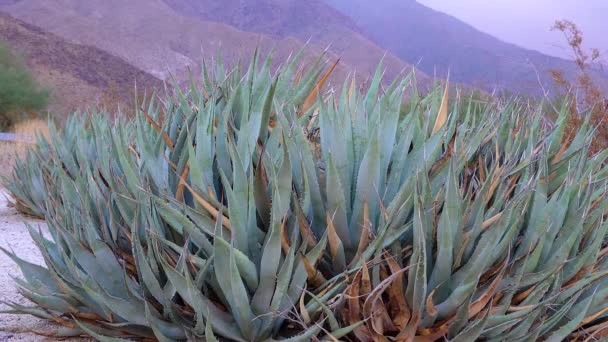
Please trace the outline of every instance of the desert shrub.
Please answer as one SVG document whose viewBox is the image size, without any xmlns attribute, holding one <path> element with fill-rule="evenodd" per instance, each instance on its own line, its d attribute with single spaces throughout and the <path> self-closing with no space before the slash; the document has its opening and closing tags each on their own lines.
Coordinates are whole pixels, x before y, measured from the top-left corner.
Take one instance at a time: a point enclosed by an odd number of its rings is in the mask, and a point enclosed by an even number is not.
<svg viewBox="0 0 608 342">
<path fill-rule="evenodd" d="M 561 70 L 551 70 L 551 76 L 561 92 L 558 97 L 562 98 L 573 98 L 570 102 L 570 110 L 573 114 L 567 129 L 570 137 L 574 137 L 576 130 L 585 120 L 589 116 L 593 125 L 597 128 L 596 138 L 592 143 L 592 153 L 608 148 L 608 126 L 606 121 L 608 117 L 608 98 L 607 94 L 608 88 L 603 88 L 594 77 L 595 73 L 604 68 L 601 62 L 601 52 L 597 49 L 586 50 L 583 45 L 584 39 L 583 33 L 575 23 L 567 20 L 557 20 L 552 29 L 562 33 L 573 54 L 574 61 L 577 67 L 577 73 L 574 79 L 570 80 L 566 78 Z"/>
<path fill-rule="evenodd" d="M 48 99 L 48 92 L 44 89 L 33 79 L 31 74 L 23 62 L 19 57 L 12 53 L 6 44 L 0 42 L 0 130 L 6 129 L 12 125 L 24 119 L 31 118 L 33 113 L 46 107 Z"/>
<path fill-rule="evenodd" d="M 61 336 L 87 334 L 99 338 L 158 340 L 308 341 L 313 339 L 379 341 L 391 338 L 398 340 L 551 340 L 604 337 L 608 302 L 608 261 L 605 247 L 608 169 L 603 167 L 608 151 L 590 157 L 587 150 L 593 135 L 588 123 L 582 124 L 571 141 L 564 138 L 570 113 L 566 104 L 553 125 L 544 124 L 543 114 L 516 102 L 472 105 L 464 101 L 448 107 L 448 87 L 439 87 L 426 96 L 409 96 L 411 105 L 403 105 L 403 95 L 415 80 L 410 76 L 381 88 L 381 67 L 364 92 L 355 91 L 355 80 L 323 98 L 318 95 L 327 74 L 320 62 L 304 73 L 296 73 L 297 58 L 287 62 L 278 73 L 270 73 L 270 61 L 255 58 L 247 70 L 205 69 L 203 87 L 179 91 L 139 111 L 134 119 L 111 123 L 104 114 L 71 118 L 64 130 L 51 129 L 51 143 L 44 142 L 16 167 L 11 192 L 22 207 L 46 217 L 52 240 L 30 227 L 30 233 L 44 256 L 46 267 L 34 266 L 5 250 L 20 266 L 26 279 L 17 281 L 21 291 L 34 305 L 9 304 L 15 312 L 50 319 L 62 325 Z"/>
</svg>

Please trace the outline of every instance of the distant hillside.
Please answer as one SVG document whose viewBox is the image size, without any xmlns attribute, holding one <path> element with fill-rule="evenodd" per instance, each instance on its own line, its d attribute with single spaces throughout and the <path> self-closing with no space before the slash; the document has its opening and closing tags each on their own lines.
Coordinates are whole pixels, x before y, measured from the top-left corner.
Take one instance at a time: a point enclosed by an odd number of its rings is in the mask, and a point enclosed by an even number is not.
<svg viewBox="0 0 608 342">
<path fill-rule="evenodd" d="M 136 68 L 123 60 L 97 48 L 70 43 L 55 35 L 47 32 L 37 27 L 16 19 L 5 13 L 0 12 L 0 40 L 5 41 L 17 53 L 23 56 L 36 79 L 52 91 L 51 111 L 62 113 L 95 104 L 107 97 L 113 97 L 117 100 L 130 101 L 136 81 L 140 90 L 147 89 L 158 89 L 162 88 L 162 82 L 157 78 Z"/>
<path fill-rule="evenodd" d="M 335 79 L 343 79 L 349 71 L 356 70 L 359 74 L 370 75 L 385 52 L 357 33 L 348 18 L 318 1 L 311 3 L 320 4 L 340 18 L 340 23 L 327 28 L 336 35 L 332 37 L 320 30 L 321 22 L 317 22 L 319 29 L 308 24 L 310 18 L 324 19 L 321 12 L 303 2 L 295 1 L 293 7 L 277 0 L 278 7 L 268 11 L 252 12 L 247 7 L 247 17 L 254 18 L 248 23 L 263 22 L 270 28 L 265 30 L 235 24 L 241 16 L 231 6 L 237 2 L 216 0 L 207 4 L 218 7 L 225 6 L 223 11 L 213 10 L 216 15 L 233 13 L 237 19 L 212 21 L 206 16 L 181 6 L 175 1 L 168 4 L 161 0 L 44 0 L 21 0 L 12 5 L 1 7 L 13 15 L 75 42 L 94 46 L 103 49 L 164 80 L 171 75 L 182 75 L 188 67 L 199 65 L 203 58 L 211 60 L 221 48 L 226 63 L 234 63 L 241 59 L 247 60 L 257 46 L 264 52 L 273 49 L 277 65 L 303 46 L 316 29 L 316 35 L 306 49 L 304 60 L 309 62 L 320 55 L 330 42 L 334 42 L 327 55 L 328 60 L 335 60 L 342 56 L 342 61 L 335 73 Z M 389 54 L 386 59 L 386 64 L 392 75 L 407 68 L 407 64 Z M 282 27 L 285 34 L 269 34 L 277 27 Z M 295 34 L 296 29 L 301 28 L 301 34 Z M 299 17 L 304 21 L 291 21 Z M 198 1 L 190 4 L 206 4 Z M 348 35 L 341 34 L 348 29 Z M 335 46 L 343 46 L 342 51 Z M 424 79 L 422 73 L 419 78 Z"/>
<path fill-rule="evenodd" d="M 537 94 L 540 90 L 536 70 L 544 84 L 551 84 L 547 71 L 551 69 L 559 69 L 572 76 L 575 71 L 575 66 L 573 62 L 549 56 L 504 42 L 492 36 L 479 31 L 467 24 L 453 17 L 429 8 L 413 0 L 323 0 L 353 19 L 367 37 L 383 48 L 387 49 L 402 59 L 414 64 L 428 74 L 446 75 L 449 68 L 452 80 L 488 88 L 507 89 Z M 608 74 L 598 71 L 598 77 L 608 79 Z"/>
<path fill-rule="evenodd" d="M 167 4 L 182 14 L 199 17 L 208 20 L 225 23 L 244 31 L 259 32 L 274 36 L 306 36 L 311 37 L 335 29 L 349 30 L 355 33 L 360 33 L 359 27 L 351 18 L 328 5 L 322 0 L 299 1 L 295 0 L 228 0 L 224 1 L 214 0 L 162 0 Z M 314 39 L 321 39 L 319 36 Z"/>
<path fill-rule="evenodd" d="M 76 43 L 100 48 L 161 79 L 168 79 L 172 74 L 181 79 L 189 67 L 196 69 L 203 59 L 212 60 L 220 49 L 227 64 L 233 64 L 240 60 L 246 61 L 257 46 L 264 52 L 275 49 L 275 66 L 309 41 L 304 61 L 310 62 L 327 48 L 326 59 L 331 60 L 342 59 L 333 79 L 343 79 L 349 72 L 356 71 L 360 80 L 369 76 L 383 56 L 387 79 L 416 66 L 420 84 L 430 84 L 430 75 L 444 78 L 449 69 L 452 81 L 489 90 L 497 89 L 532 94 L 540 94 L 539 79 L 546 86 L 552 85 L 548 70 L 561 69 L 567 78 L 572 78 L 576 71 L 575 63 L 509 44 L 482 32 L 455 18 L 428 8 L 413 0 L 129 0 L 0 0 L 0 8 L 19 18 Z M 608 80 L 608 73 L 597 70 L 597 78 Z"/>
<path fill-rule="evenodd" d="M 237 0 L 162 0 L 181 14 L 209 21 L 224 23 L 244 31 L 259 33 L 279 38 L 294 37 L 301 41 L 310 41 L 314 44 L 321 47 L 328 47 L 330 51 L 340 56 L 343 62 L 360 73 L 366 75 L 372 73 L 380 60 L 384 57 L 387 78 L 390 79 L 405 69 L 412 69 L 411 64 L 380 47 L 365 37 L 357 24 L 350 18 L 328 5 L 322 0 L 249 0 L 245 1 Z M 418 73 L 418 80 L 422 82 L 428 79 L 423 73 Z"/>
</svg>

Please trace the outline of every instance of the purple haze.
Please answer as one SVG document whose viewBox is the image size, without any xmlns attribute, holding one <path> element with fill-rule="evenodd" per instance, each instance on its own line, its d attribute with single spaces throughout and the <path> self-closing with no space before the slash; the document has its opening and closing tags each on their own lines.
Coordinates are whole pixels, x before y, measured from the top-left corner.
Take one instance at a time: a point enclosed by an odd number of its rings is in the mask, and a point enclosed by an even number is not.
<svg viewBox="0 0 608 342">
<path fill-rule="evenodd" d="M 434 9 L 454 16 L 483 31 L 493 35 L 503 40 L 523 47 L 540 51 L 544 53 L 570 59 L 572 55 L 560 33 L 549 30 L 556 19 L 567 19 L 576 23 L 584 33 L 585 47 L 601 49 L 604 61 L 608 60 L 608 0 L 457 0 L 416 0 L 419 2 Z"/>
</svg>

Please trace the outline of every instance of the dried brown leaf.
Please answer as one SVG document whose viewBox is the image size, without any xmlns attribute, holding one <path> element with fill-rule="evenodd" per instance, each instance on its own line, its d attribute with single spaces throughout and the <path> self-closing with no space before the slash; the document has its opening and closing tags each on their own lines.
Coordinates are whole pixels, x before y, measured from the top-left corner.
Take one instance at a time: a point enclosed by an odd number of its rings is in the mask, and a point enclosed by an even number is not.
<svg viewBox="0 0 608 342">
<path fill-rule="evenodd" d="M 439 111 L 433 129 L 433 134 L 437 133 L 445 124 L 447 122 L 448 110 L 448 106 L 449 84 L 449 79 L 446 83 L 446 84 L 444 92 Z"/>
<path fill-rule="evenodd" d="M 299 116 L 300 116 L 307 112 L 313 105 L 317 99 L 320 92 L 322 88 L 325 83 L 337 66 L 341 59 L 338 59 L 332 66 L 317 83 L 307 97 L 304 102 L 301 108 Z"/>
</svg>

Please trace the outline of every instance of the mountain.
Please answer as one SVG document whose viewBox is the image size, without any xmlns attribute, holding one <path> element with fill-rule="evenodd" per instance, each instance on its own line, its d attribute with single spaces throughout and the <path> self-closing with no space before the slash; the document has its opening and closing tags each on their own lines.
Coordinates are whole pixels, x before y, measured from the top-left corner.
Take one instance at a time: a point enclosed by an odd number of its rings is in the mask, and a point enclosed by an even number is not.
<svg viewBox="0 0 608 342">
<path fill-rule="evenodd" d="M 323 39 L 330 31 L 338 29 L 351 31 L 353 33 L 360 33 L 360 29 L 352 19 L 333 8 L 321 0 L 299 1 L 293 0 L 229 0 L 225 1 L 209 0 L 162 0 L 169 6 L 182 14 L 224 23 L 245 31 L 259 32 L 274 36 L 284 37 L 289 35 L 299 37 L 312 37 L 316 40 Z"/>
<path fill-rule="evenodd" d="M 421 84 L 430 84 L 430 74 L 442 78 L 447 76 L 448 70 L 452 81 L 489 90 L 506 90 L 531 94 L 541 94 L 539 79 L 546 86 L 553 84 L 548 71 L 555 69 L 561 70 L 568 79 L 576 74 L 576 65 L 571 61 L 549 56 L 504 42 L 446 14 L 431 9 L 413 0 L 162 0 L 0 0 L 0 8 L 23 20 L 76 43 L 100 48 L 161 79 L 168 79 L 172 74 L 181 80 L 189 68 L 196 70 L 202 59 L 213 59 L 220 48 L 227 64 L 233 64 L 240 60 L 246 61 L 257 46 L 264 52 L 274 49 L 275 65 L 307 43 L 304 63 L 309 63 L 325 51 L 327 60 L 342 59 L 334 80 L 343 79 L 349 72 L 356 71 L 360 80 L 369 77 L 383 57 L 386 79 L 390 80 L 404 70 L 410 70 L 416 65 L 417 78 Z M 597 71 L 597 77 L 608 81 L 607 72 Z"/>
<path fill-rule="evenodd" d="M 403 60 L 413 63 L 424 72 L 444 77 L 449 69 L 451 79 L 461 82 L 490 89 L 506 89 L 528 93 L 540 93 L 539 78 L 545 84 L 551 84 L 548 71 L 552 69 L 563 70 L 566 76 L 572 77 L 576 72 L 576 65 L 571 61 L 549 56 L 504 42 L 473 27 L 453 17 L 427 7 L 414 0 L 324 0 L 328 4 L 351 18 L 361 29 L 364 34 L 380 47 L 387 49 Z M 608 80 L 608 74 L 598 70 L 598 77 Z"/>
<path fill-rule="evenodd" d="M 318 0 L 310 2 L 288 0 L 249 0 L 246 7 L 241 7 L 241 1 L 231 0 L 221 1 L 108 0 L 21 0 L 11 5 L 6 5 L 1 8 L 22 20 L 32 23 L 72 41 L 101 48 L 162 79 L 166 79 L 171 75 L 183 75 L 189 67 L 198 66 L 203 59 L 213 59 L 220 48 L 225 62 L 233 64 L 242 59 L 246 61 L 257 46 L 263 51 L 273 50 L 276 63 L 283 61 L 292 53 L 302 48 L 310 37 L 303 59 L 307 64 L 323 53 L 327 46 L 332 43 L 326 54 L 327 59 L 336 60 L 341 56 L 341 63 L 335 73 L 335 79 L 343 79 L 349 71 L 355 70 L 366 77 L 372 74 L 385 52 L 360 34 L 355 24 L 347 17 Z M 411 66 L 390 54 L 386 54 L 385 63 L 388 75 L 394 75 Z M 420 72 L 419 79 L 428 79 Z M 261 7 L 254 11 L 257 1 Z M 323 25 L 324 21 L 333 25 Z"/>
<path fill-rule="evenodd" d="M 7 43 L 9 47 L 24 58 L 34 77 L 44 86 L 51 89 L 51 101 L 49 110 L 54 114 L 61 114 L 98 103 L 110 98 L 115 101 L 126 103 L 131 102 L 133 93 L 136 82 L 139 90 L 152 89 L 160 89 L 163 81 L 98 48 L 71 43 L 64 39 L 32 25 L 16 19 L 5 13 L 0 12 L 0 40 Z"/>
<path fill-rule="evenodd" d="M 368 75 L 372 73 L 381 59 L 386 70 L 385 74 L 389 80 L 405 69 L 412 69 L 411 64 L 378 46 L 367 38 L 357 24 L 349 17 L 330 6 L 322 0 L 221 0 L 162 0 L 168 5 L 182 15 L 198 18 L 203 20 L 224 23 L 244 31 L 253 32 L 279 38 L 293 37 L 301 41 L 309 41 L 316 45 L 325 47 L 341 57 L 343 62 L 364 75 Z M 420 82 L 425 81 L 429 78 L 421 72 L 416 76 Z"/>
</svg>

